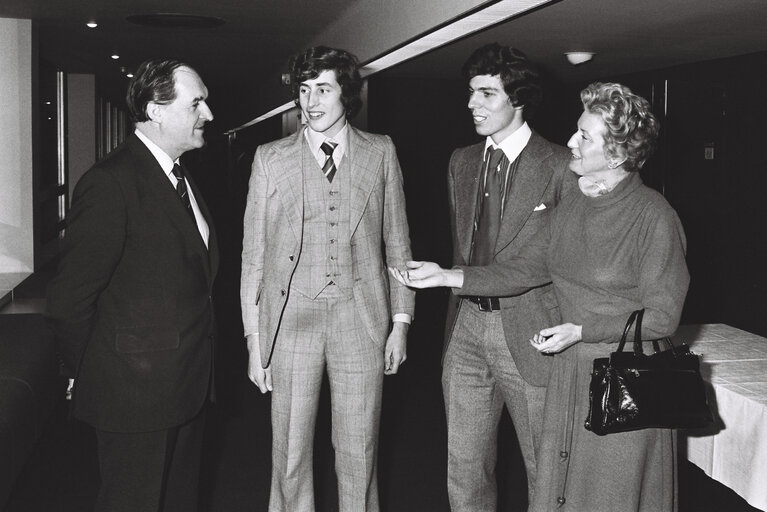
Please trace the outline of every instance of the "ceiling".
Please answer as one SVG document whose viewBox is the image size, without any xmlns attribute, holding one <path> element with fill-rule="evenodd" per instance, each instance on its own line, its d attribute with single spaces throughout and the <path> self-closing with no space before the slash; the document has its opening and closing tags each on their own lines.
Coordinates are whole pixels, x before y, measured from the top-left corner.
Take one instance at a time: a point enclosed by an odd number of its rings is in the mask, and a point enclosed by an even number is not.
<svg viewBox="0 0 767 512">
<path fill-rule="evenodd" d="M 0 17 L 35 19 L 39 30 L 41 57 L 68 72 L 96 73 L 102 85 L 123 90 L 126 83 L 119 67 L 130 69 L 149 56 L 175 56 L 195 65 L 210 89 L 218 126 L 223 132 L 278 105 L 263 106 L 254 98 L 264 79 L 284 69 L 288 57 L 314 41 L 326 26 L 346 12 L 358 0 L 161 0 L 1 0 Z M 559 0 L 396 67 L 391 71 L 402 75 L 458 77 L 460 66 L 473 49 L 487 42 L 495 41 L 519 47 L 557 79 L 565 81 L 582 81 L 600 77 L 767 50 L 767 0 Z M 126 21 L 127 16 L 159 12 L 214 16 L 226 20 L 223 25 L 209 29 L 160 29 L 137 26 Z M 597 53 L 592 61 L 575 67 L 567 63 L 562 54 L 569 50 L 587 50 Z M 100 26 L 91 30 L 84 25 L 90 19 L 96 19 Z M 113 52 L 119 53 L 120 60 L 109 59 Z"/>
<path fill-rule="evenodd" d="M 560 0 L 454 43 L 447 49 L 433 52 L 417 61 L 403 64 L 397 71 L 404 74 L 416 74 L 415 64 L 433 74 L 449 75 L 458 73 L 461 65 L 474 49 L 484 43 L 496 41 L 517 47 L 559 80 L 567 82 L 590 80 L 596 78 L 750 53 L 767 50 L 767 0 Z M 591 62 L 575 66 L 568 63 L 564 56 L 565 51 L 590 51 L 596 54 Z"/>
</svg>

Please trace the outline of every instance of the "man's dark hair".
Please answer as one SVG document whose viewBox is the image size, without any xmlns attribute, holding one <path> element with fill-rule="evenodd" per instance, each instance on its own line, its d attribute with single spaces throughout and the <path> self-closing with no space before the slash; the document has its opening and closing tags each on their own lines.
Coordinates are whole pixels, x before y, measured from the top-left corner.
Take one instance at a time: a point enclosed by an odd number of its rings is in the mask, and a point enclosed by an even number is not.
<svg viewBox="0 0 767 512">
<path fill-rule="evenodd" d="M 497 43 L 492 43 L 481 47 L 474 51 L 462 68 L 462 73 L 467 82 L 477 75 L 498 75 L 505 91 L 513 106 L 524 106 L 524 118 L 531 118 L 542 99 L 542 89 L 539 71 L 523 52 L 515 48 L 502 46 Z"/>
<path fill-rule="evenodd" d="M 128 112 L 133 122 L 142 122 L 149 121 L 146 111 L 149 102 L 164 104 L 172 102 L 176 97 L 174 71 L 180 67 L 192 68 L 182 61 L 170 59 L 150 59 L 141 64 L 129 83 L 126 98 Z"/>
<path fill-rule="evenodd" d="M 359 63 L 357 57 L 347 51 L 323 46 L 315 46 L 291 58 L 289 65 L 291 73 L 292 92 L 297 106 L 299 102 L 299 93 L 301 82 L 317 78 L 322 72 L 330 70 L 335 71 L 336 79 L 342 90 L 341 100 L 346 112 L 346 118 L 352 118 L 357 114 L 363 105 L 360 96 L 363 82 L 359 72 Z"/>
</svg>

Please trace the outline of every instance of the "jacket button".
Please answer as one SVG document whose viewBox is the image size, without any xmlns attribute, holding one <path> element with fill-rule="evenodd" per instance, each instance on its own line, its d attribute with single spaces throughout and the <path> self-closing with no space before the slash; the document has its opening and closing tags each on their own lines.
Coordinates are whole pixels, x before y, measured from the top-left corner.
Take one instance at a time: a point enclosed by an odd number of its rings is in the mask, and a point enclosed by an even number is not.
<svg viewBox="0 0 767 512">
<path fill-rule="evenodd" d="M 288 257 L 290 261 L 294 261 L 294 255 L 290 254 L 292 255 L 288 255 L 290 256 Z"/>
<path fill-rule="evenodd" d="M 567 459 L 569 455 L 567 451 L 561 451 L 560 454 L 559 454 L 562 459 Z"/>
<path fill-rule="evenodd" d="M 286 295 L 286 290 L 282 289 L 281 291 L 281 295 L 284 296 Z"/>
<path fill-rule="evenodd" d="M 566 499 L 563 497 L 558 497 L 557 500 L 558 505 L 561 506 L 565 504 L 566 503 Z"/>
</svg>

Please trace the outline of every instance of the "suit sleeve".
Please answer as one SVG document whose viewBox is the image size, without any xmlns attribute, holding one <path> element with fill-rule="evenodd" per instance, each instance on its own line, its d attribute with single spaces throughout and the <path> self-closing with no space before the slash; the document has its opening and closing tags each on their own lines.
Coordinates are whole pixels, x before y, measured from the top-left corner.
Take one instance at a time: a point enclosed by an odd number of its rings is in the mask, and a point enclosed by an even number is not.
<svg viewBox="0 0 767 512">
<path fill-rule="evenodd" d="M 109 172 L 91 170 L 82 177 L 75 190 L 57 273 L 48 288 L 46 315 L 53 329 L 66 371 L 69 376 L 75 376 L 80 361 L 89 339 L 100 294 L 107 286 L 122 255 L 126 233 L 127 216 L 123 197 L 119 184 Z"/>
<path fill-rule="evenodd" d="M 448 168 L 447 179 L 448 201 L 450 225 L 450 229 L 452 240 L 452 260 L 454 266 L 462 263 L 460 256 L 460 243 L 457 237 L 456 210 L 456 201 L 455 178 L 454 174 L 456 166 L 457 151 L 454 151 L 451 156 Z"/>
<path fill-rule="evenodd" d="M 406 262 L 412 259 L 402 173 L 396 154 L 395 146 L 390 138 L 386 136 L 384 163 L 385 177 L 386 181 L 383 222 L 383 233 L 387 266 L 404 268 Z M 407 287 L 394 280 L 390 280 L 390 302 L 392 314 L 409 314 L 412 318 L 414 314 L 415 298 L 415 292 Z"/>
<path fill-rule="evenodd" d="M 240 293 L 244 332 L 245 336 L 259 332 L 259 308 L 258 304 L 261 290 L 263 273 L 266 229 L 266 211 L 268 180 L 265 167 L 263 145 L 257 148 L 252 166 L 244 220 L 244 228 Z"/>
<path fill-rule="evenodd" d="M 464 279 L 463 286 L 459 289 L 454 290 L 455 294 L 474 296 L 492 296 L 505 297 L 519 295 L 533 288 L 551 282 L 550 274 L 547 263 L 547 256 L 550 234 L 550 223 L 542 226 L 518 255 L 511 259 L 485 266 L 457 266 L 464 272 Z"/>
</svg>

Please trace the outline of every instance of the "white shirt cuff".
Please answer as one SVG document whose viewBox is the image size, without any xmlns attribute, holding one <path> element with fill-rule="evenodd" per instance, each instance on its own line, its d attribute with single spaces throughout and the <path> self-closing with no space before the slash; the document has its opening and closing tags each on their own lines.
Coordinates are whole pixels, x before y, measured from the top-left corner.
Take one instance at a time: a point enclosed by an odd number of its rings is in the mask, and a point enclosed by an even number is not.
<svg viewBox="0 0 767 512">
<path fill-rule="evenodd" d="M 398 314 L 394 314 L 393 317 L 393 321 L 396 322 L 402 322 L 407 324 L 411 324 L 412 320 L 412 319 L 411 315 L 404 313 L 400 313 Z"/>
</svg>

